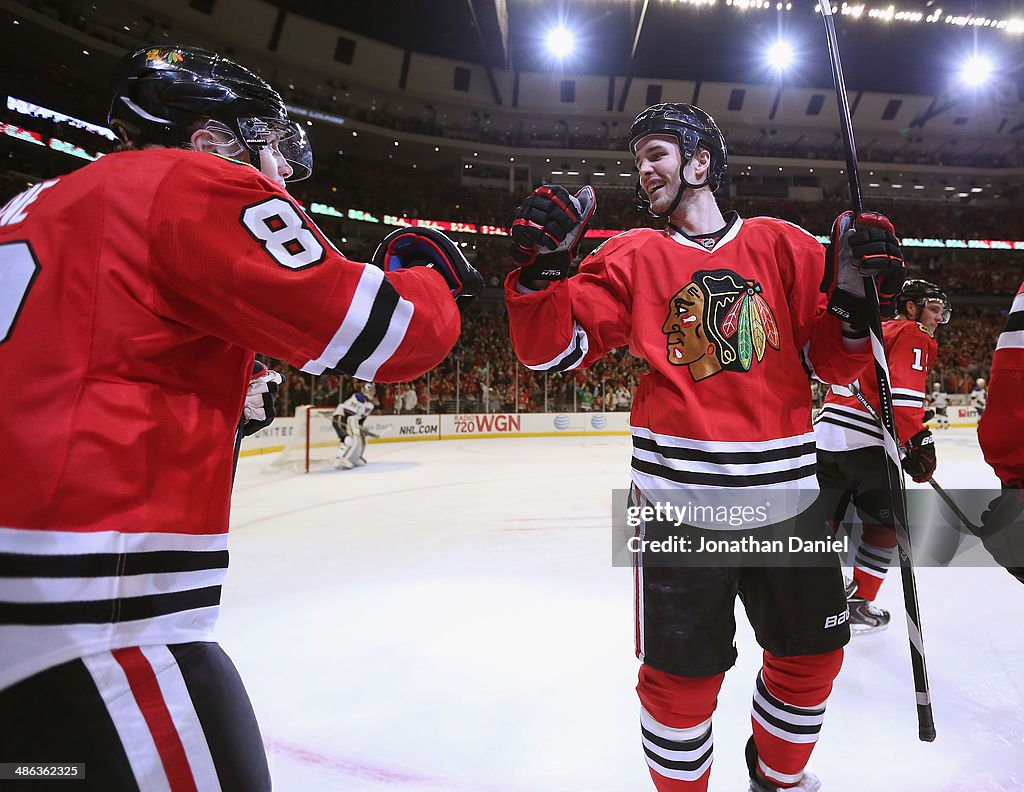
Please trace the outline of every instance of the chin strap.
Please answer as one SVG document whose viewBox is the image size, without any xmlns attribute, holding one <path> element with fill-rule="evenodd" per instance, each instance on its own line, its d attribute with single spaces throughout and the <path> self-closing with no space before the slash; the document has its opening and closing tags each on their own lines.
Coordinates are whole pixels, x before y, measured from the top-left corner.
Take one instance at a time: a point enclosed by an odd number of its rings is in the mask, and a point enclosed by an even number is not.
<svg viewBox="0 0 1024 792">
<path fill-rule="evenodd" d="M 662 218 L 670 217 L 676 210 L 686 189 L 691 189 L 696 190 L 706 186 L 710 186 L 711 174 L 711 170 L 710 166 L 705 180 L 700 184 L 695 184 L 688 182 L 683 174 L 684 164 L 679 171 L 680 186 L 673 201 L 665 212 L 659 213 L 654 212 L 649 197 L 646 201 L 648 213 L 653 217 Z"/>
</svg>

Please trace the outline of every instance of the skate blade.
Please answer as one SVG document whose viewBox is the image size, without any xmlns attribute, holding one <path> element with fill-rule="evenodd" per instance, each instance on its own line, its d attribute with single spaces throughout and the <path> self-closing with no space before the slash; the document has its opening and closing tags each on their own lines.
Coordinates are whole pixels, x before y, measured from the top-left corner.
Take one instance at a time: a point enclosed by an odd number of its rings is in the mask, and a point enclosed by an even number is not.
<svg viewBox="0 0 1024 792">
<path fill-rule="evenodd" d="M 856 624 L 851 622 L 850 624 L 851 636 L 857 636 L 883 632 L 889 627 L 888 623 L 877 625 Z"/>
</svg>

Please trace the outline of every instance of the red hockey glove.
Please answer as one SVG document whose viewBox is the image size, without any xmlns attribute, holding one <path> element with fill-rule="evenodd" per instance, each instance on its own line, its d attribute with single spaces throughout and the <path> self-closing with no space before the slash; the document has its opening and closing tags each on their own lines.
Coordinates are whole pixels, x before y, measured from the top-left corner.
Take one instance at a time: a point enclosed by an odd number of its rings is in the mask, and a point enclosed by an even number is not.
<svg viewBox="0 0 1024 792">
<path fill-rule="evenodd" d="M 419 266 L 424 266 L 435 270 L 444 278 L 454 297 L 474 297 L 484 289 L 484 280 L 477 270 L 471 265 L 454 242 L 442 232 L 426 227 L 407 227 L 389 233 L 378 246 L 371 259 L 372 263 L 387 272 Z"/>
<path fill-rule="evenodd" d="M 865 212 L 855 216 L 849 211 L 839 215 L 833 225 L 826 257 L 825 273 L 820 289 L 830 296 L 828 310 L 865 336 L 867 329 L 868 321 L 863 276 L 874 277 L 878 293 L 881 317 L 892 316 L 893 301 L 901 289 L 905 275 L 905 264 L 900 246 L 891 222 L 881 214 Z"/>
<path fill-rule="evenodd" d="M 909 439 L 906 448 L 907 452 L 902 461 L 903 468 L 917 484 L 927 482 L 932 476 L 936 468 L 937 461 L 933 437 L 929 429 L 923 429 Z"/>
<path fill-rule="evenodd" d="M 896 236 L 891 221 L 881 213 L 863 212 L 856 217 L 854 229 L 849 241 L 854 258 L 859 262 L 859 274 L 874 277 L 878 294 L 881 317 L 892 317 L 893 302 L 901 289 L 906 275 L 906 267 L 899 240 Z"/>
<path fill-rule="evenodd" d="M 547 185 L 536 189 L 518 208 L 510 231 L 513 260 L 525 270 L 520 278 L 530 280 L 559 280 L 567 277 L 574 253 L 596 208 L 596 195 L 589 185 L 573 195 L 560 185 Z"/>
</svg>

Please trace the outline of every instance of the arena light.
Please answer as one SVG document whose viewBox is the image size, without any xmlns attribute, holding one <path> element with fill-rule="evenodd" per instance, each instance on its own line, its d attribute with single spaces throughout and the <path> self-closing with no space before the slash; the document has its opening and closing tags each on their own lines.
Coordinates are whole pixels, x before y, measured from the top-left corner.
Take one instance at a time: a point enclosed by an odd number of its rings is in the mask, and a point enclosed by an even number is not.
<svg viewBox="0 0 1024 792">
<path fill-rule="evenodd" d="M 563 59 L 571 56 L 574 52 L 576 48 L 576 40 L 574 35 L 569 29 L 561 25 L 550 30 L 547 34 L 545 40 L 546 46 L 549 53 L 556 58 Z"/>
<path fill-rule="evenodd" d="M 984 55 L 976 54 L 967 59 L 961 68 L 960 74 L 960 78 L 962 82 L 971 87 L 977 88 L 986 84 L 992 76 L 993 66 L 991 60 Z"/>
<path fill-rule="evenodd" d="M 766 51 L 766 58 L 771 68 L 776 71 L 781 72 L 785 71 L 793 64 L 794 58 L 794 51 L 792 45 L 785 41 L 780 39 L 771 44 Z"/>
</svg>

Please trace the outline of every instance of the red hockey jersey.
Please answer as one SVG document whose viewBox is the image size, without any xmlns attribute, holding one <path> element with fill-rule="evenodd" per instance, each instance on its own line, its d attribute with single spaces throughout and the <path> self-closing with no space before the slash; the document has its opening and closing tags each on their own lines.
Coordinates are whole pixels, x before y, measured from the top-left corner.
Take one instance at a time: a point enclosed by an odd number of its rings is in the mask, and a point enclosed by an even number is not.
<svg viewBox="0 0 1024 792">
<path fill-rule="evenodd" d="M 458 310 L 441 276 L 424 267 L 392 273 L 345 259 L 285 192 L 252 167 L 206 153 L 164 149 L 111 154 L 69 175 L 36 185 L 0 209 L 0 367 L 7 379 L 0 425 L 4 446 L 0 512 L 0 687 L 77 655 L 129 645 L 204 640 L 216 614 L 225 567 L 233 441 L 256 350 L 316 374 L 332 368 L 365 379 L 406 382 L 435 366 L 453 346 L 460 328 Z"/>
<path fill-rule="evenodd" d="M 838 321 L 826 312 L 826 296 L 819 291 L 824 265 L 823 247 L 802 229 L 775 218 L 738 219 L 711 250 L 676 232 L 636 229 L 610 239 L 582 263 L 577 275 L 531 294 L 518 285 L 519 269 L 512 272 L 505 284 L 513 346 L 522 363 L 538 371 L 563 371 L 590 366 L 610 349 L 624 345 L 651 368 L 638 387 L 631 414 L 633 442 L 632 480 L 650 499 L 675 488 L 800 490 L 804 493 L 817 491 L 808 368 L 832 382 L 850 381 L 871 358 L 867 341 L 845 342 Z"/>
<path fill-rule="evenodd" d="M 911 437 L 922 429 L 928 373 L 937 356 L 937 343 L 932 332 L 925 326 L 911 320 L 891 320 L 883 323 L 882 327 L 897 435 L 901 444 L 905 444 Z M 850 387 L 834 385 L 828 391 L 824 404 L 815 421 L 817 447 L 829 451 L 845 451 L 863 447 L 884 445 L 882 431 L 876 420 L 854 395 Z M 873 361 L 858 376 L 855 384 L 879 416 L 879 396 Z"/>
<path fill-rule="evenodd" d="M 986 460 L 1004 485 L 1024 488 L 1024 444 L 1021 439 L 1024 435 L 1024 284 L 1023 282 L 1013 302 L 1005 327 L 998 340 L 992 362 L 987 405 L 979 423 L 978 437 Z"/>
</svg>

